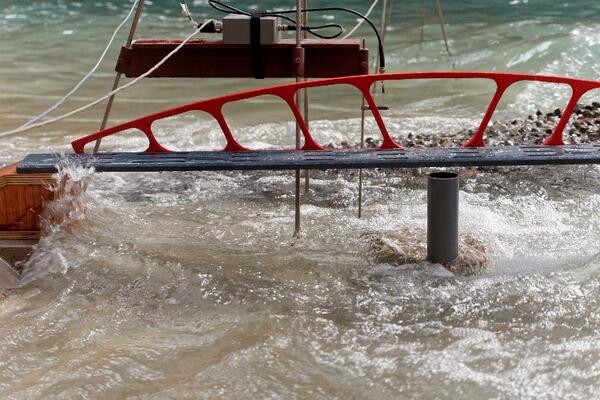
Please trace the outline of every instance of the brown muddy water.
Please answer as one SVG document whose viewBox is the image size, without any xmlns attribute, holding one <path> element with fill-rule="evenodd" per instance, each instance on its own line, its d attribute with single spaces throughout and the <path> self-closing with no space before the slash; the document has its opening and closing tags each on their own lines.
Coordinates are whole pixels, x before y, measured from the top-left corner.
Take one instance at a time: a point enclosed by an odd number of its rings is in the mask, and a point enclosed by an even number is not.
<svg viewBox="0 0 600 400">
<path fill-rule="evenodd" d="M 464 172 L 461 190 L 461 230 L 485 242 L 492 263 L 480 276 L 456 276 L 439 266 L 424 264 L 397 267 L 368 260 L 366 234 L 425 227 L 426 211 L 425 180 L 408 171 L 365 172 L 365 218 L 357 219 L 357 171 L 313 173 L 310 192 L 302 198 L 303 233 L 293 240 L 293 174 L 287 172 L 100 174 L 70 166 L 65 173 L 89 186 L 82 200 L 86 210 L 71 214 L 72 225 L 51 226 L 26 267 L 26 283 L 0 305 L 0 397 L 14 399 L 215 399 L 314 399 L 591 399 L 600 396 L 600 218 L 600 168 L 588 166 Z M 450 33 L 455 56 L 447 58 L 435 24 L 427 25 L 427 41 L 421 46 L 414 20 L 399 16 L 388 36 L 390 70 L 425 69 L 493 69 L 551 73 L 597 78 L 600 36 L 595 3 L 580 1 L 578 17 L 554 4 L 539 14 L 530 2 L 508 2 L 494 16 L 477 9 L 463 18 L 459 8 L 470 6 L 465 0 L 449 7 Z M 0 131 L 15 127 L 56 101 L 92 65 L 111 31 L 123 16 L 127 5 L 0 1 Z M 490 91 L 487 83 L 442 83 L 389 87 L 384 101 L 392 107 L 385 117 L 395 133 L 455 132 L 475 124 Z M 147 81 L 118 99 L 113 122 L 257 84 L 249 81 Z M 254 147 L 288 146 L 293 142 L 294 127 L 282 105 L 267 99 L 228 112 L 242 142 Z M 312 94 L 312 127 L 324 143 L 354 142 L 358 137 L 360 99 L 341 90 Z M 0 141 L 0 166 L 35 151 L 67 151 L 69 140 L 98 128 L 100 108 L 55 126 Z M 158 130 L 163 142 L 176 149 L 216 149 L 223 143 L 215 124 L 198 116 L 188 115 L 165 122 Z M 522 86 L 510 94 L 497 119 L 523 118 L 537 109 L 552 111 L 565 95 L 555 87 Z M 183 36 L 189 28 L 167 2 L 156 2 L 141 26 L 141 35 Z M 99 76 L 83 88 L 63 110 L 69 110 L 105 93 L 112 83 L 112 62 L 105 63 Z M 132 150 L 144 144 L 139 138 L 123 136 L 106 142 L 106 150 Z M 209 12 L 203 2 L 195 2 L 200 14 Z M 376 136 L 371 120 L 368 135 Z"/>
</svg>

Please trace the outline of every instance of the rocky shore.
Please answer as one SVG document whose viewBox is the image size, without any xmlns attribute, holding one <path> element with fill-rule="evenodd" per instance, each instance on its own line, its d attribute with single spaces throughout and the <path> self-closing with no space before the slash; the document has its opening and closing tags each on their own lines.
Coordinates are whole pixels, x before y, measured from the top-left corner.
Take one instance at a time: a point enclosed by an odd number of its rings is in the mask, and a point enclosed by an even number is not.
<svg viewBox="0 0 600 400">
<path fill-rule="evenodd" d="M 539 144 L 552 133 L 563 113 L 559 108 L 553 111 L 545 113 L 539 110 L 525 119 L 515 119 L 508 122 L 495 122 L 487 128 L 485 136 L 487 146 L 508 146 L 526 144 Z M 600 142 L 600 102 L 594 102 L 587 105 L 579 104 L 575 109 L 568 125 L 564 132 L 565 144 L 575 144 Z M 405 137 L 396 137 L 396 141 L 406 148 L 417 147 L 455 147 L 463 145 L 475 131 L 466 129 L 458 132 L 441 132 L 417 134 L 410 133 Z M 381 141 L 379 138 L 367 137 L 365 142 L 368 147 L 378 147 Z M 352 147 L 346 142 L 342 142 L 342 147 Z"/>
</svg>

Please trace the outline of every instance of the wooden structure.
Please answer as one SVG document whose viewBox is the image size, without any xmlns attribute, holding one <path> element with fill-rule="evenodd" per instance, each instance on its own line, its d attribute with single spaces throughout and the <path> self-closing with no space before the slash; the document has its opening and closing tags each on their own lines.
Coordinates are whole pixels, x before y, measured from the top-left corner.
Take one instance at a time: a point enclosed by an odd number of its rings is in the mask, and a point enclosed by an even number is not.
<svg viewBox="0 0 600 400">
<path fill-rule="evenodd" d="M 51 174 L 44 173 L 38 174 L 18 174 L 16 170 L 16 163 L 0 170 L 0 241 L 4 242 L 14 240 L 39 240 L 41 229 L 41 221 L 40 217 L 43 211 L 45 203 L 53 198 L 53 193 L 49 190 L 49 186 L 52 181 Z"/>
<path fill-rule="evenodd" d="M 154 78 L 226 78 L 253 77 L 251 46 L 225 44 L 220 40 L 215 41 L 198 39 L 189 42 L 177 53 L 149 77 Z M 307 39 L 302 41 L 302 47 L 305 51 L 305 77 L 324 78 L 368 74 L 369 51 L 361 46 L 361 41 L 352 39 L 340 40 L 323 40 Z M 180 44 L 182 40 L 154 39 L 141 39 L 135 41 L 129 46 L 122 47 L 115 70 L 129 78 L 141 76 L 155 65 Z M 262 46 L 260 51 L 263 61 L 265 78 L 285 78 L 294 76 L 294 58 L 295 40 L 283 39 L 278 44 Z"/>
<path fill-rule="evenodd" d="M 8 290 L 18 286 L 19 278 L 18 265 L 27 258 L 32 248 L 38 241 L 42 232 L 42 215 L 46 202 L 54 199 L 54 193 L 49 189 L 52 181 L 51 174 L 46 173 L 32 174 L 18 174 L 16 170 L 17 163 L 0 169 L 0 300 L 7 289 Z"/>
</svg>

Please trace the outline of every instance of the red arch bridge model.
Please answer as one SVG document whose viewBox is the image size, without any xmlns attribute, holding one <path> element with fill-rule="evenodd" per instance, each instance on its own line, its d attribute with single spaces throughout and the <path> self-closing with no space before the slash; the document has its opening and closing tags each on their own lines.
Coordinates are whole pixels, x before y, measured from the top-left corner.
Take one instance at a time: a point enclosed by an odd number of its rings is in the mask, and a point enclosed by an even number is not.
<svg viewBox="0 0 600 400">
<path fill-rule="evenodd" d="M 19 173 L 55 172 L 62 158 L 94 168 L 100 172 L 159 171 L 324 169 L 351 168 L 398 168 L 562 164 L 600 164 L 600 144 L 564 145 L 563 133 L 578 102 L 587 92 L 600 87 L 600 82 L 551 76 L 488 72 L 456 72 L 420 72 L 367 75 L 308 81 L 252 90 L 201 101 L 136 119 L 81 138 L 71 142 L 75 153 L 61 156 L 57 154 L 31 154 L 19 163 L 17 169 Z M 484 79 L 494 81 L 496 89 L 478 128 L 462 147 L 404 149 L 392 139 L 371 92 L 372 86 L 378 82 L 419 79 Z M 364 99 L 376 122 L 382 138 L 382 145 L 378 149 L 327 150 L 314 139 L 295 101 L 297 91 L 307 88 L 323 87 L 335 85 L 349 85 L 355 87 Z M 510 86 L 523 81 L 562 84 L 571 88 L 571 96 L 555 129 L 541 145 L 486 147 L 484 133 L 503 95 Z M 222 111 L 227 104 L 259 97 L 265 95 L 278 96 L 289 106 L 304 137 L 304 146 L 300 149 L 251 151 L 242 146 L 232 133 Z M 212 115 L 218 123 L 226 140 L 226 146 L 222 151 L 172 152 L 159 143 L 151 127 L 156 121 L 190 111 L 202 111 Z M 148 149 L 141 153 L 104 153 L 90 154 L 84 152 L 86 145 L 130 129 L 142 130 L 148 140 Z"/>
</svg>

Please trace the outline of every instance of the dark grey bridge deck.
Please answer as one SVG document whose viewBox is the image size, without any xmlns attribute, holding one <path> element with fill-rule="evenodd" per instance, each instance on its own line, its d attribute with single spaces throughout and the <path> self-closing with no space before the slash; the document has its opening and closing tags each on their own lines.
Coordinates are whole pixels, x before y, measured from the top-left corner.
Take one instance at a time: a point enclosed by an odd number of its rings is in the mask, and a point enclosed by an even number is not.
<svg viewBox="0 0 600 400">
<path fill-rule="evenodd" d="M 51 154 L 31 154 L 18 164 L 17 171 L 21 173 L 56 172 L 58 163 L 63 159 L 89 167 L 93 167 L 99 172 L 188 171 L 219 170 L 279 170 L 302 169 L 401 168 L 491 166 L 543 165 L 564 164 L 600 164 L 600 144 L 590 145 L 540 146 L 525 146 L 470 148 L 419 148 L 388 150 L 365 149 L 353 150 L 300 151 L 292 150 L 269 150 L 246 152 L 225 152 L 221 151 L 207 152 L 142 153 L 128 153 L 70 154 L 65 155 Z"/>
</svg>

